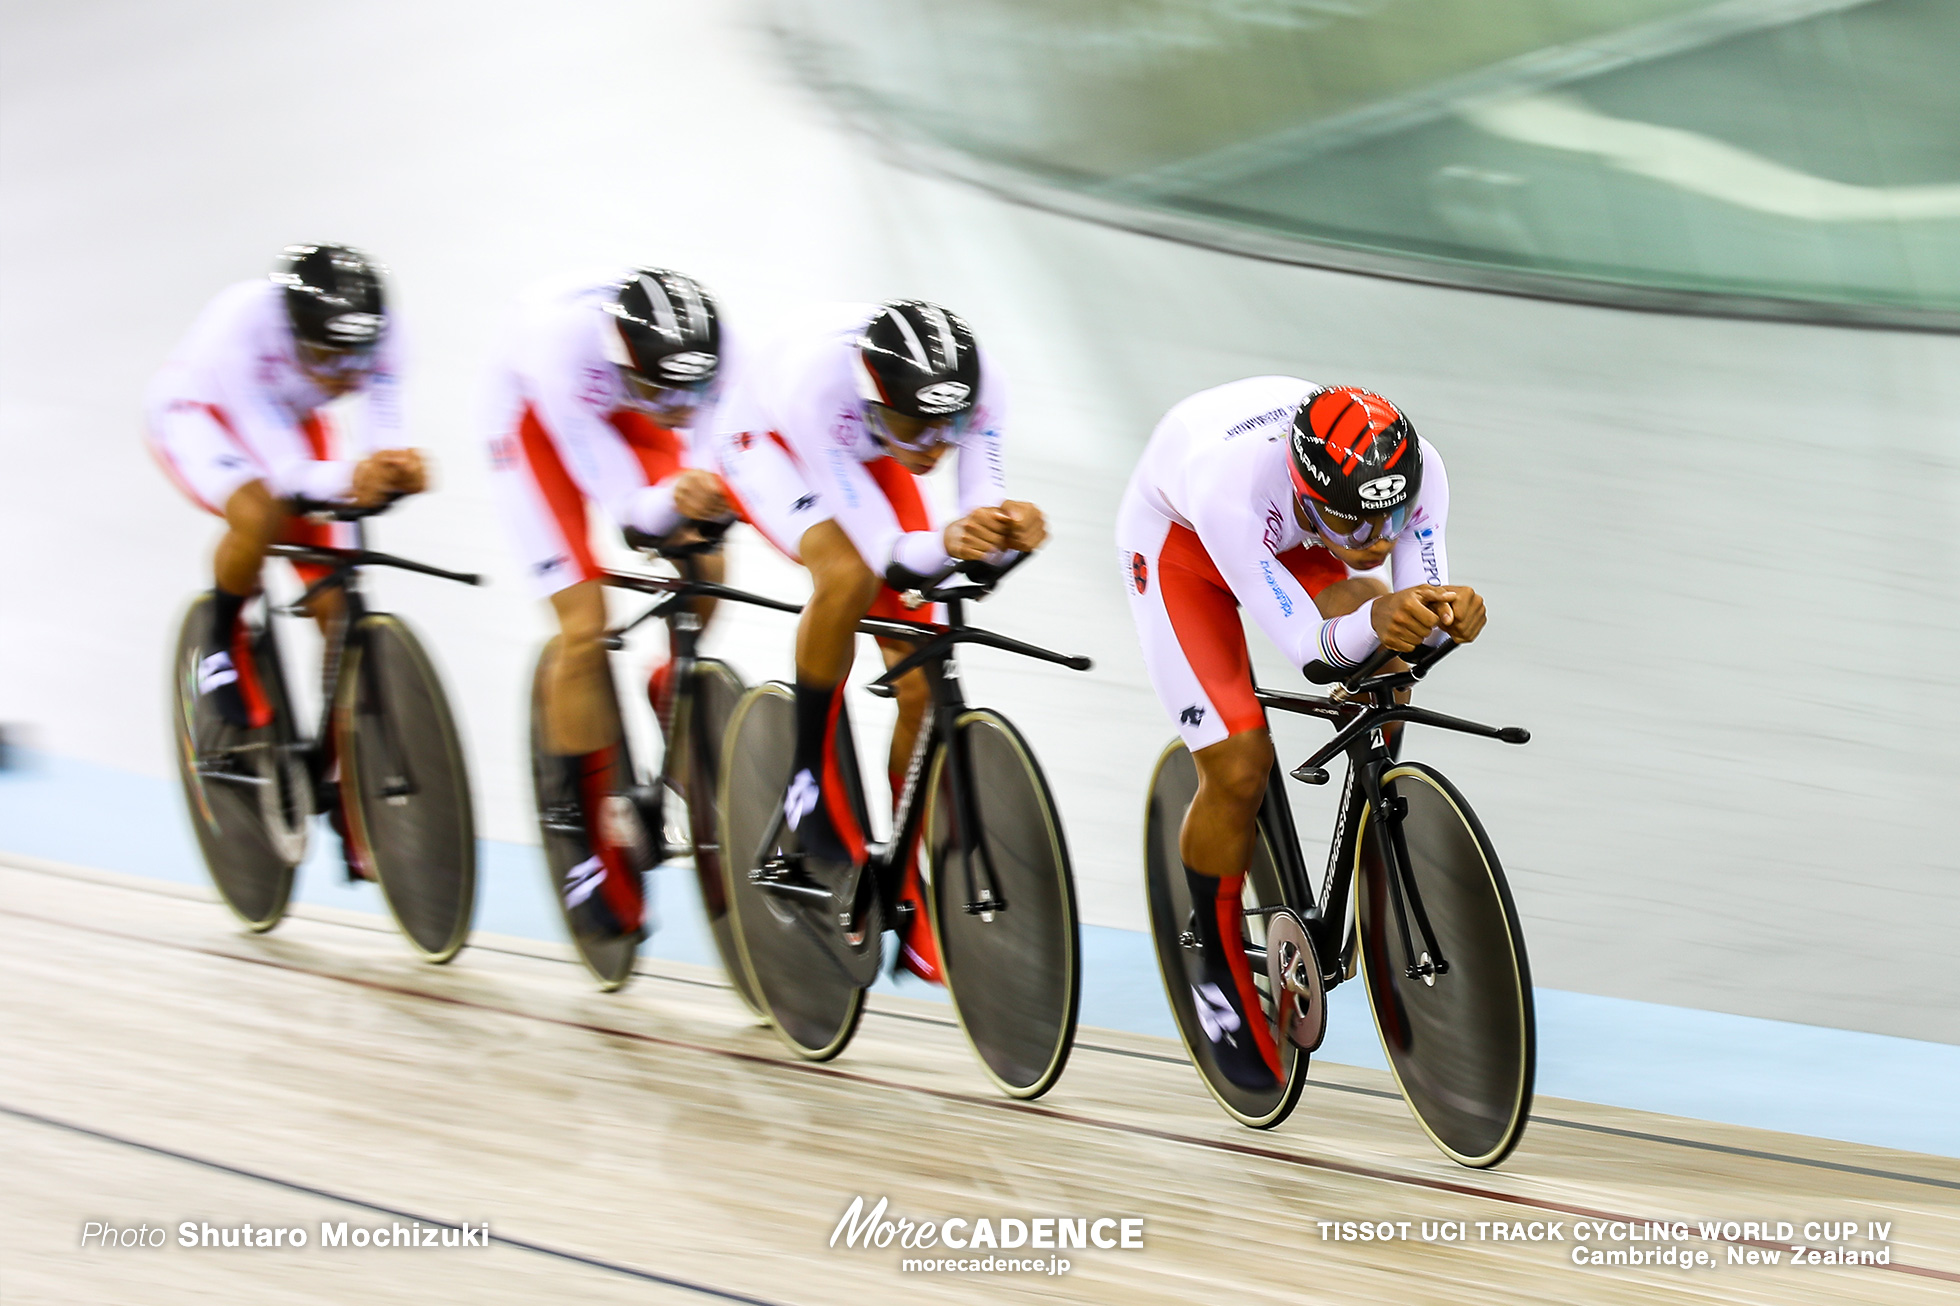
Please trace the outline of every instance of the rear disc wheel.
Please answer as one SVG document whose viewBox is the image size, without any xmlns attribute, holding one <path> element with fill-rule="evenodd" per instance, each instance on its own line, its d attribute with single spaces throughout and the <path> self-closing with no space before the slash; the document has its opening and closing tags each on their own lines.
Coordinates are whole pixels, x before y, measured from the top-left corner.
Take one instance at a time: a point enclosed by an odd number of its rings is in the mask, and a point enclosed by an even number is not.
<svg viewBox="0 0 1960 1306">
<path fill-rule="evenodd" d="M 531 705 L 531 755 L 533 786 L 540 827 L 541 844 L 549 873 L 553 897 L 579 958 L 604 992 L 616 991 L 630 979 L 639 943 L 631 935 L 609 938 L 582 933 L 565 908 L 567 880 L 572 870 L 594 856 L 584 825 L 579 795 L 566 760 L 548 751 L 544 712 L 544 684 L 559 641 L 554 637 L 541 652 L 534 672 Z M 610 675 L 602 678 L 609 709 L 616 724 L 620 716 Z M 624 733 L 620 729 L 621 749 L 624 753 Z"/>
<path fill-rule="evenodd" d="M 1248 1090 L 1233 1083 L 1218 1065 L 1204 1033 L 1193 992 L 1198 954 L 1182 942 L 1195 920 L 1179 847 L 1180 830 L 1197 788 L 1196 766 L 1183 743 L 1172 743 L 1161 757 L 1151 782 L 1146 817 L 1145 848 L 1147 898 L 1158 960 L 1171 1010 L 1188 1053 L 1205 1087 L 1230 1117 L 1251 1128 L 1269 1128 L 1278 1125 L 1293 1110 L 1304 1087 L 1309 1057 L 1285 1038 L 1277 1038 L 1282 1075 L 1270 1089 Z M 1266 917 L 1258 909 L 1281 906 L 1302 910 L 1306 904 L 1285 901 L 1280 874 L 1262 824 L 1258 832 L 1244 888 L 1244 943 L 1257 950 L 1266 948 Z M 1265 965 L 1253 965 L 1254 983 L 1260 995 L 1261 1010 L 1247 1017 L 1275 1022 L 1276 1007 Z"/>
<path fill-rule="evenodd" d="M 794 697 L 788 687 L 774 682 L 752 688 L 740 699 L 728 729 L 720 783 L 722 867 L 731 933 L 752 988 L 778 1035 L 800 1056 L 818 1061 L 834 1058 L 849 1043 L 861 1017 L 865 1000 L 864 988 L 848 974 L 822 932 L 836 932 L 834 905 L 810 904 L 775 893 L 758 883 L 751 873 L 778 863 L 786 837 L 765 840 L 777 823 L 792 767 L 795 736 Z M 882 945 L 876 911 L 869 913 L 867 946 Z"/>
<path fill-rule="evenodd" d="M 170 687 L 176 760 L 192 826 L 215 889 L 228 908 L 253 932 L 270 931 L 286 913 L 297 866 L 304 856 L 311 811 L 311 788 L 302 757 L 291 739 L 291 712 L 278 674 L 262 674 L 276 666 L 276 652 L 268 634 L 253 641 L 262 683 L 275 710 L 273 723 L 261 729 L 240 729 L 224 722 L 207 696 L 199 693 L 199 669 L 206 634 L 212 623 L 208 593 L 193 602 L 183 620 L 172 663 Z"/>
</svg>

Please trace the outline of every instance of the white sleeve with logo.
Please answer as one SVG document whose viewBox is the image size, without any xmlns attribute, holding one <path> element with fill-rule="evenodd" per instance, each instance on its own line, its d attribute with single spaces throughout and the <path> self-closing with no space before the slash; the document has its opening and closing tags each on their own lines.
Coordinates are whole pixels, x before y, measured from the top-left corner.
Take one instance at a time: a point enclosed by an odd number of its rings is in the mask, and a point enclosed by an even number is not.
<svg viewBox="0 0 1960 1306">
<path fill-rule="evenodd" d="M 241 438 L 267 470 L 268 487 L 276 497 L 329 501 L 349 496 L 355 463 L 351 460 L 317 460 L 299 425 L 313 405 L 326 397 L 299 371 L 277 287 L 267 286 L 267 290 L 236 301 L 238 315 L 217 326 L 226 339 L 207 339 L 203 368 L 218 405 Z M 302 395 L 313 400 L 302 406 Z"/>
<path fill-rule="evenodd" d="M 1189 459 L 1180 508 L 1241 606 L 1289 661 L 1299 667 L 1319 656 L 1316 640 L 1321 623 L 1312 599 L 1286 566 L 1279 562 L 1266 540 L 1266 518 L 1244 481 L 1247 459 L 1226 455 Z M 1290 489 L 1283 502 L 1291 503 Z"/>
<path fill-rule="evenodd" d="M 956 468 L 959 510 L 963 516 L 977 508 L 999 506 L 1006 497 L 1004 470 L 1004 436 L 1006 425 L 1006 387 L 993 367 L 991 358 L 983 348 L 980 352 L 981 374 L 980 392 L 959 443 Z"/>
</svg>

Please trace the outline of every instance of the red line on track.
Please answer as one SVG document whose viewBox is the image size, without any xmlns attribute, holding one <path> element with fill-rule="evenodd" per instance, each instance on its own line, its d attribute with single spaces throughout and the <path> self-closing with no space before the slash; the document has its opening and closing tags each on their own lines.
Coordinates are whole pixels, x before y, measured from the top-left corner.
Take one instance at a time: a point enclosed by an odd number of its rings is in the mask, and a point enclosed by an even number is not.
<svg viewBox="0 0 1960 1306">
<path fill-rule="evenodd" d="M 647 1044 L 696 1052 L 775 1069 L 1059 1121 L 1099 1130 L 1158 1140 L 1388 1183 L 1588 1218 L 1640 1225 L 1649 1221 L 1610 1211 L 1288 1152 L 1280 1149 L 1184 1135 L 1169 1130 L 1089 1116 L 1042 1105 L 894 1081 L 809 1061 L 789 1061 L 771 1056 L 518 1009 L 383 981 L 344 975 L 270 958 L 256 957 L 212 947 L 177 942 L 0 908 L 0 915 L 151 946 L 259 966 L 343 984 Z M 1867 1267 L 1960 1283 L 1960 1273 L 1895 1262 Z M 1790 1244 L 1738 1238 L 1733 1244 L 1781 1251 Z"/>
</svg>

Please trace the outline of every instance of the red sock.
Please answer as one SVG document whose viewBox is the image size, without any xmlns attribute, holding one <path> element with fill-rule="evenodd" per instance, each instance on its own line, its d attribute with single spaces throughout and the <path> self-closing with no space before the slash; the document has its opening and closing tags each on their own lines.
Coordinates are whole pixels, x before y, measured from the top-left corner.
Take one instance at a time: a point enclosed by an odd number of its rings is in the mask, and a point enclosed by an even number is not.
<svg viewBox="0 0 1960 1306">
<path fill-rule="evenodd" d="M 580 794 L 591 850 L 598 857 L 605 871 L 599 889 L 621 929 L 629 933 L 638 930 L 642 924 L 643 902 L 637 878 L 627 860 L 626 850 L 604 838 L 600 816 L 605 801 L 618 791 L 614 780 L 616 749 L 608 747 L 586 754 L 578 759 Z"/>
<path fill-rule="evenodd" d="M 1278 1050 L 1270 1023 L 1265 1018 L 1248 959 L 1244 951 L 1242 915 L 1243 874 L 1220 879 L 1217 901 L 1217 915 L 1220 937 L 1226 959 L 1258 1049 L 1276 1079 L 1283 1079 Z"/>
<path fill-rule="evenodd" d="M 273 718 L 273 712 L 260 680 L 245 624 L 241 621 L 234 624 L 230 645 L 230 651 L 241 695 L 246 705 L 251 728 L 258 729 L 268 726 Z"/>
<path fill-rule="evenodd" d="M 932 983 L 943 983 L 940 960 L 931 923 L 927 918 L 928 907 L 918 866 L 920 844 L 924 836 L 922 827 L 920 836 L 914 839 L 907 852 L 904 872 L 898 895 L 899 904 L 912 904 L 911 925 L 900 933 L 900 963 L 918 977 Z M 906 775 L 900 771 L 890 773 L 895 821 Z"/>
</svg>

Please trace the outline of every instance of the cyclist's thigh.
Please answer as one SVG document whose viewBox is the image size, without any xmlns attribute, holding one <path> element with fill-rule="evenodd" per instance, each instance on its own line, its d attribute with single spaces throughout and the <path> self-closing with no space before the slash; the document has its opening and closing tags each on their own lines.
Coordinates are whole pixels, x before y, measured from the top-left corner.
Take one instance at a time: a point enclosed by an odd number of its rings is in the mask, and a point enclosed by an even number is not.
<svg viewBox="0 0 1960 1306">
<path fill-rule="evenodd" d="M 225 504 L 238 489 L 264 475 L 263 469 L 225 426 L 219 413 L 207 404 L 182 401 L 166 404 L 151 413 L 146 432 L 150 448 L 165 473 L 183 494 L 208 512 L 223 517 Z"/>
<path fill-rule="evenodd" d="M 597 579 L 602 573 L 590 547 L 584 496 L 570 476 L 553 441 L 527 405 L 491 445 L 493 497 L 499 514 L 504 520 L 534 596 L 545 599 L 573 584 Z"/>
<path fill-rule="evenodd" d="M 822 496 L 811 487 L 796 462 L 773 431 L 724 433 L 717 436 L 716 456 L 724 482 L 732 494 L 737 511 L 780 552 L 793 561 L 801 561 L 799 545 L 806 530 L 833 517 Z"/>
<path fill-rule="evenodd" d="M 1264 713 L 1255 697 L 1249 656 L 1236 601 L 1193 532 L 1161 515 L 1134 496 L 1127 496 L 1119 513 L 1117 534 L 1121 567 L 1148 674 L 1160 701 L 1192 753 L 1235 735 L 1265 727 Z"/>
</svg>

